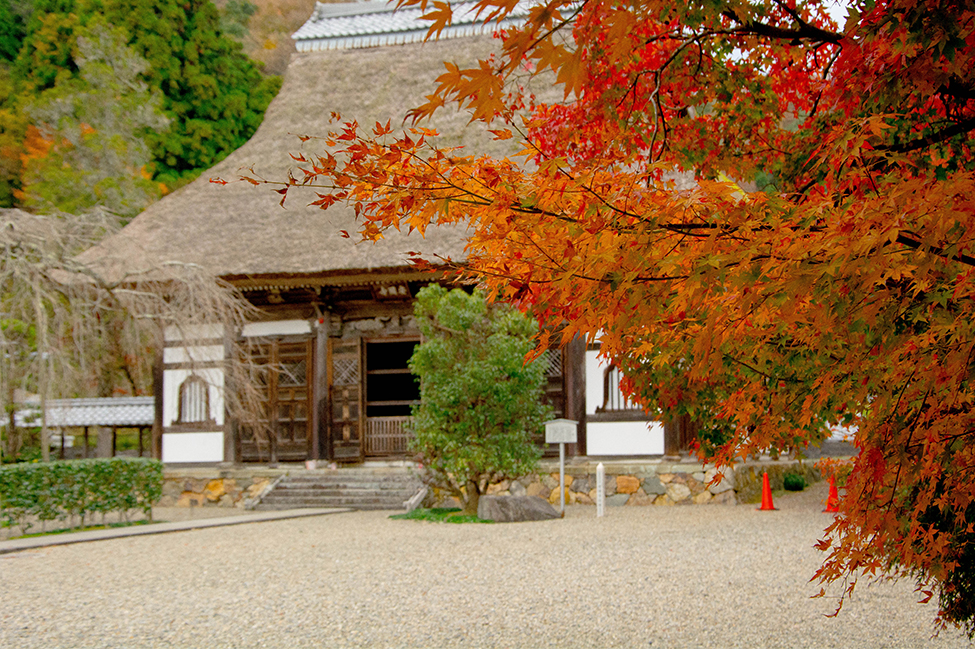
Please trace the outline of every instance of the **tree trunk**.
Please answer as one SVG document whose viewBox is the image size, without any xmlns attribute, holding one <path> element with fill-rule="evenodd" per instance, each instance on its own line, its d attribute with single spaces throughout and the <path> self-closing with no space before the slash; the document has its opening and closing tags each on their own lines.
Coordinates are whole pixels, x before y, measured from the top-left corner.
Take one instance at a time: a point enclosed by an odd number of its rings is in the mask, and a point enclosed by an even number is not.
<svg viewBox="0 0 975 649">
<path fill-rule="evenodd" d="M 16 417 L 15 390 L 13 380 L 8 384 L 8 416 L 7 455 L 11 460 L 15 459 L 19 451 L 19 432 L 16 425 Z"/>
<path fill-rule="evenodd" d="M 479 486 L 476 481 L 468 481 L 465 490 L 465 499 L 462 514 L 467 515 L 476 516 L 478 509 L 480 493 Z"/>
</svg>

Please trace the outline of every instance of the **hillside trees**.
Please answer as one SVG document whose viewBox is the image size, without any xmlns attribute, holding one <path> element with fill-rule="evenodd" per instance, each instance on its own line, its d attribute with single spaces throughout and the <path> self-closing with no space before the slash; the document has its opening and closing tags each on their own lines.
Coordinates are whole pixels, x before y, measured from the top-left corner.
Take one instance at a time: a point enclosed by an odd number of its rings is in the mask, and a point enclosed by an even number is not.
<svg viewBox="0 0 975 649">
<path fill-rule="evenodd" d="M 424 481 L 459 499 L 465 514 L 477 516 L 479 499 L 491 484 L 533 472 L 541 451 L 532 441 L 551 411 L 542 401 L 545 376 L 542 362 L 524 363 L 537 331 L 537 323 L 508 305 L 488 304 L 480 292 L 469 294 L 461 289 L 448 290 L 434 283 L 419 291 L 414 311 L 424 340 L 416 349 L 408 365 L 420 382 L 421 402 L 413 407 L 411 450 L 423 467 Z"/>
<path fill-rule="evenodd" d="M 133 217 L 159 197 L 158 186 L 149 179 L 150 151 L 145 141 L 146 135 L 167 128 L 168 120 L 161 114 L 159 93 L 150 94 L 145 83 L 138 78 L 149 65 L 124 44 L 124 32 L 95 22 L 91 27 L 79 30 L 75 60 L 81 78 L 70 78 L 43 92 L 25 110 L 33 123 L 28 128 L 27 147 L 35 149 L 24 156 L 25 168 L 22 177 L 24 200 L 27 207 L 46 213 L 60 211 L 75 214 L 101 207 L 124 219 Z"/>
<path fill-rule="evenodd" d="M 376 239 L 389 227 L 423 230 L 433 224 L 467 222 L 472 233 L 464 272 L 482 282 L 494 298 L 513 301 L 548 325 L 566 322 L 567 333 L 600 334 L 603 351 L 626 372 L 625 389 L 651 412 L 692 413 L 730 432 L 714 458 L 728 464 L 758 449 L 799 447 L 820 440 L 831 422 L 858 423 L 858 454 L 838 516 L 820 546 L 826 553 L 819 580 L 851 594 L 859 576 L 912 577 L 925 598 L 938 596 L 941 620 L 975 628 L 973 553 L 975 501 L 974 319 L 975 164 L 970 137 L 975 125 L 975 12 L 969 3 L 904 0 L 854 1 L 842 25 L 834 24 L 820 1 L 549 0 L 533 8 L 523 27 L 504 32 L 499 55 L 468 70 L 448 65 L 428 100 L 408 115 L 418 121 L 451 104 L 470 112 L 474 124 L 518 145 L 522 154 L 501 160 L 438 147 L 435 133 L 418 126 L 398 135 L 388 124 L 362 128 L 350 121 L 324 137 L 323 150 L 304 154 L 284 190 L 316 186 L 322 208 L 339 201 L 356 206 L 364 239 Z M 451 19 L 449 4 L 404 0 L 400 4 L 426 6 L 432 37 Z M 492 21 L 510 13 L 513 2 L 480 0 L 481 16 Z M 543 102 L 529 92 L 554 83 L 561 93 Z M 680 174 L 694 174 L 691 186 L 675 182 Z"/>
<path fill-rule="evenodd" d="M 263 77 L 256 65 L 241 53 L 240 45 L 220 32 L 220 14 L 209 0 L 35 0 L 21 30 L 12 28 L 10 37 L 0 31 L 0 42 L 17 44 L 16 55 L 2 66 L 6 69 L 6 85 L 0 82 L 0 108 L 5 114 L 0 130 L 0 198 L 7 206 L 14 203 L 21 185 L 22 159 L 27 154 L 30 120 L 24 112 L 41 94 L 60 85 L 84 82 L 76 61 L 77 38 L 95 23 L 103 23 L 126 33 L 125 44 L 148 64 L 139 75 L 150 91 L 162 95 L 162 111 L 169 120 L 169 129 L 149 130 L 144 137 L 152 153 L 151 178 L 171 189 L 189 180 L 240 146 L 253 134 L 281 83 L 278 77 Z M 9 0 L 0 0 L 0 6 L 13 8 Z"/>
</svg>

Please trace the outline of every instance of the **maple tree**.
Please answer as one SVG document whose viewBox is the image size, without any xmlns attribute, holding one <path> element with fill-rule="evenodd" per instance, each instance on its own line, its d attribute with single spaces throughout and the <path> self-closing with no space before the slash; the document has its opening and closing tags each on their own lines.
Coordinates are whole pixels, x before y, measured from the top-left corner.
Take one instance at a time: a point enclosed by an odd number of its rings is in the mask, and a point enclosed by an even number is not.
<svg viewBox="0 0 975 649">
<path fill-rule="evenodd" d="M 549 327 L 563 323 L 567 334 L 599 335 L 603 351 L 625 372 L 624 391 L 652 413 L 689 413 L 724 432 L 713 458 L 728 464 L 759 450 L 798 448 L 825 438 L 828 424 L 855 423 L 858 451 L 837 516 L 819 547 L 827 553 L 817 578 L 849 595 L 860 577 L 914 577 L 925 601 L 938 594 L 941 622 L 962 624 L 975 633 L 975 453 L 973 277 L 975 270 L 975 164 L 968 136 L 975 127 L 975 13 L 970 3 L 927 0 L 861 0 L 849 6 L 844 24 L 835 24 L 820 1 L 551 0 L 532 6 L 523 26 L 502 31 L 499 53 L 469 70 L 448 64 L 427 102 L 408 113 L 414 125 L 400 133 L 387 124 L 364 130 L 352 120 L 324 137 L 322 151 L 296 156 L 300 166 L 278 191 L 285 195 L 299 186 L 316 186 L 323 209 L 338 201 L 355 206 L 364 239 L 379 239 L 388 228 L 419 230 L 443 223 L 469 222 L 472 235 L 461 271 L 476 278 L 495 298 L 515 302 Z M 472 124 L 513 142 L 515 154 L 502 160 L 442 147 L 422 120 L 451 104 L 471 113 Z M 449 2 L 399 1 L 426 8 L 433 38 L 452 19 Z M 515 10 L 515 0 L 478 0 L 477 7 L 485 20 L 499 20 Z M 528 80 L 562 90 L 545 101 L 525 91 Z"/>
</svg>

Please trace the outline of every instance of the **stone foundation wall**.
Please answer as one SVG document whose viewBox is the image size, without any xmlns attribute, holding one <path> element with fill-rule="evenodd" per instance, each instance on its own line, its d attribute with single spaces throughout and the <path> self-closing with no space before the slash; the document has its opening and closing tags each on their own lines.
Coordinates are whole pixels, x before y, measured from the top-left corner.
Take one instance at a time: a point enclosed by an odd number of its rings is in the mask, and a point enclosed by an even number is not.
<svg viewBox="0 0 975 649">
<path fill-rule="evenodd" d="M 650 461 L 642 464 L 604 462 L 606 505 L 613 506 L 674 505 L 751 503 L 760 501 L 762 473 L 767 471 L 773 491 L 782 489 L 785 474 L 801 473 L 809 485 L 822 477 L 811 464 L 791 461 L 759 461 L 738 465 L 734 471 L 725 469 L 721 479 L 711 484 L 717 473 L 716 468 L 697 464 Z M 247 507 L 271 488 L 280 477 L 304 470 L 300 468 L 254 468 L 229 469 L 211 468 L 189 469 L 165 469 L 163 495 L 157 505 L 165 507 Z M 490 486 L 488 495 L 538 495 L 553 504 L 559 503 L 559 475 L 557 462 L 542 461 L 540 473 Z M 574 462 L 566 467 L 566 504 L 594 505 L 596 498 L 596 462 Z M 456 502 L 448 494 L 432 489 L 424 501 L 424 506 L 455 506 Z"/>
<path fill-rule="evenodd" d="M 768 461 L 740 465 L 733 470 L 724 469 L 720 478 L 714 482 L 719 470 L 708 466 L 650 462 L 643 465 L 622 465 L 604 464 L 606 506 L 619 506 L 730 504 L 757 502 L 761 494 L 761 474 L 768 471 L 772 489 L 782 489 L 784 477 L 787 473 L 802 473 L 809 484 L 820 479 L 819 472 L 807 464 Z M 556 505 L 559 501 L 559 478 L 558 467 L 547 463 L 543 465 L 544 472 L 493 485 L 488 490 L 488 495 L 539 496 Z M 596 498 L 596 464 L 566 466 L 566 504 L 594 505 Z M 456 501 L 447 494 L 433 489 L 424 502 L 425 506 L 456 506 Z"/>
<path fill-rule="evenodd" d="M 164 471 L 163 496 L 156 505 L 162 507 L 228 507 L 245 508 L 258 499 L 287 471 L 261 470 L 224 470 L 185 469 Z"/>
</svg>

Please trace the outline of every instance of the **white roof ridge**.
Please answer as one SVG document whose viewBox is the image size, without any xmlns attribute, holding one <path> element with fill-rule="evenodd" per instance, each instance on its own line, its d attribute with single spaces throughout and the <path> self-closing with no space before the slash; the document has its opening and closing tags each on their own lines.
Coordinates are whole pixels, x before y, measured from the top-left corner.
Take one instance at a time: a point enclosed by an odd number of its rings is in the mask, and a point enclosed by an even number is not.
<svg viewBox="0 0 975 649">
<path fill-rule="evenodd" d="M 397 10 L 394 4 L 385 0 L 365 0 L 361 2 L 328 3 L 317 2 L 311 17 L 292 35 L 298 52 L 337 49 L 348 49 L 417 42 L 424 39 L 430 26 L 429 22 L 421 18 L 425 12 L 418 7 L 408 7 Z M 523 0 L 507 18 L 499 23 L 478 18 L 474 9 L 477 4 L 471 0 L 452 2 L 454 14 L 452 23 L 442 31 L 440 38 L 453 38 L 487 32 L 513 24 L 525 16 L 536 0 Z"/>
</svg>

